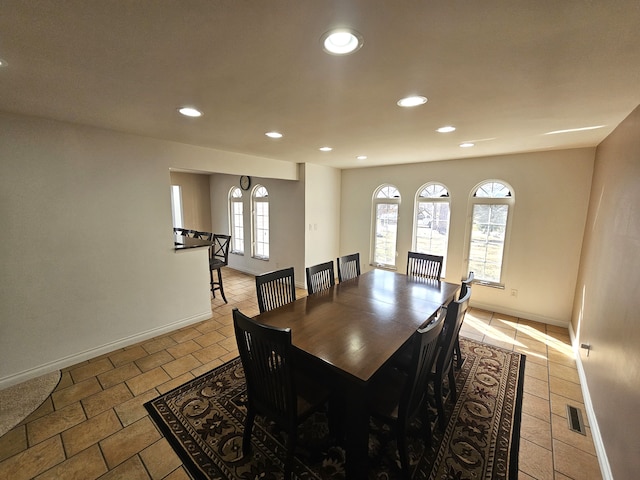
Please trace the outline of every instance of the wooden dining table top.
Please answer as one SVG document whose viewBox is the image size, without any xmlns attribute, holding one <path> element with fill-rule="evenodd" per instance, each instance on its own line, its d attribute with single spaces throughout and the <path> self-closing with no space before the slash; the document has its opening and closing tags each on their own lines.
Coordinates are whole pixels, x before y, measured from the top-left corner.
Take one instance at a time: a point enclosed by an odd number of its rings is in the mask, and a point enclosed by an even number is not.
<svg viewBox="0 0 640 480">
<path fill-rule="evenodd" d="M 459 286 L 448 282 L 414 277 L 379 269 L 374 269 L 359 276 L 259 315 L 255 319 L 261 323 L 281 328 L 286 327 L 291 328 L 293 346 L 305 353 L 319 359 L 350 380 L 366 384 L 387 360 L 442 306 L 452 300 Z"/>
</svg>

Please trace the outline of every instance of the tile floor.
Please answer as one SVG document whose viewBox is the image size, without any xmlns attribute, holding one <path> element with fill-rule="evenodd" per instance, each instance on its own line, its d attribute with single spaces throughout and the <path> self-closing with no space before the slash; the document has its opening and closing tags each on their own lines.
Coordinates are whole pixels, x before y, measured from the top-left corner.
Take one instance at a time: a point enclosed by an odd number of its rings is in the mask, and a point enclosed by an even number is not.
<svg viewBox="0 0 640 480">
<path fill-rule="evenodd" d="M 153 479 L 182 480 L 191 478 L 174 452 L 147 415 L 143 403 L 237 356 L 230 311 L 234 306 L 250 316 L 258 313 L 253 277 L 226 268 L 224 272 L 225 289 L 229 302 L 226 306 L 220 298 L 212 299 L 212 318 L 207 320 L 64 369 L 60 383 L 43 405 L 23 422 L 0 438 L 0 479 L 113 479 L 142 480 Z M 467 315 L 462 335 L 527 354 L 519 461 L 521 480 L 580 480 L 601 478 L 590 431 L 585 436 L 569 431 L 566 416 L 566 403 L 581 408 L 586 423 L 586 414 L 567 330 L 472 308 Z M 306 295 L 306 291 L 300 290 L 297 295 Z"/>
</svg>

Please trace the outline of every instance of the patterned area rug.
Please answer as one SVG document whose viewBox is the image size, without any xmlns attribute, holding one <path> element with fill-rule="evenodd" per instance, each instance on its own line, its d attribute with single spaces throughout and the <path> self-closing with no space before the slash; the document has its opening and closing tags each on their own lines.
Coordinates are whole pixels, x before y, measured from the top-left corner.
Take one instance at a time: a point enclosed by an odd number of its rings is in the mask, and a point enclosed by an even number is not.
<svg viewBox="0 0 640 480">
<path fill-rule="evenodd" d="M 525 356 L 461 338 L 461 347 L 465 361 L 456 378 L 458 397 L 456 404 L 446 403 L 447 427 L 443 433 L 437 427 L 435 406 L 430 406 L 433 436 L 432 445 L 428 447 L 419 434 L 420 426 L 416 424 L 415 438 L 408 440 L 413 478 L 436 480 L 471 480 L 516 479 Z M 251 458 L 244 458 L 241 450 L 246 398 L 245 383 L 241 361 L 237 358 L 149 402 L 145 406 L 195 479 L 279 479 L 283 478 L 284 434 L 271 423 L 257 416 L 253 432 Z M 294 468 L 294 479 L 344 479 L 345 451 L 329 437 L 325 413 L 319 412 L 299 427 L 299 441 Z M 386 425 L 372 420 L 369 447 L 370 479 L 395 479 L 401 477 L 394 435 Z"/>
</svg>

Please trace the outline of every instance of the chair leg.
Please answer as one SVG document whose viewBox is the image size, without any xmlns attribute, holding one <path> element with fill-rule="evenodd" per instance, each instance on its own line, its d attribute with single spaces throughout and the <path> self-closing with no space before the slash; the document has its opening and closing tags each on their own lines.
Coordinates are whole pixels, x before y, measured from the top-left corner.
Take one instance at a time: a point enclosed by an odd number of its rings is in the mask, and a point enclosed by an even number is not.
<svg viewBox="0 0 640 480">
<path fill-rule="evenodd" d="M 437 409 L 438 415 L 438 424 L 441 431 L 444 431 L 445 427 L 444 409 L 442 397 L 442 378 L 436 378 L 434 382 L 434 391 Z"/>
<path fill-rule="evenodd" d="M 457 336 L 454 350 L 456 361 L 456 369 L 460 370 L 464 362 L 464 358 L 462 357 L 460 348 L 459 337 L 458 338 Z"/>
<path fill-rule="evenodd" d="M 221 293 L 221 295 L 225 303 L 228 303 L 224 292 L 223 284 L 222 280 L 221 269 L 217 269 L 218 281 L 219 288 Z"/>
<path fill-rule="evenodd" d="M 293 431 L 289 431 L 287 436 L 286 455 L 284 475 L 284 480 L 290 480 L 292 476 L 292 470 L 295 450 L 297 441 L 296 443 L 297 429 L 296 431 L 295 427 Z"/>
<path fill-rule="evenodd" d="M 400 425 L 400 422 L 397 426 L 397 446 L 400 459 L 402 473 L 402 477 L 407 480 L 410 479 L 410 469 L 408 452 L 407 450 L 406 425 Z"/>
<path fill-rule="evenodd" d="M 457 396 L 455 378 L 453 364 L 449 370 L 448 376 L 449 384 L 449 390 L 450 388 L 452 403 L 453 401 L 454 405 L 457 400 Z"/>
<path fill-rule="evenodd" d="M 243 438 L 242 450 L 244 455 L 249 455 L 251 452 L 251 439 L 252 429 L 255 417 L 255 413 L 252 408 L 247 408 L 247 415 L 246 417 Z"/>
<path fill-rule="evenodd" d="M 210 269 L 210 282 L 211 290 L 213 298 L 215 298 L 215 287 L 213 277 L 213 270 Z"/>
</svg>

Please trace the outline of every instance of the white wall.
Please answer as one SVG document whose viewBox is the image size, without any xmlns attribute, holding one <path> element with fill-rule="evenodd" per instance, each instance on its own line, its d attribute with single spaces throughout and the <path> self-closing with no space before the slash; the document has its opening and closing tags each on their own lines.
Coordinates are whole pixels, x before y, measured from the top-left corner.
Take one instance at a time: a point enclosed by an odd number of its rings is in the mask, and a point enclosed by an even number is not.
<svg viewBox="0 0 640 480">
<path fill-rule="evenodd" d="M 305 202 L 304 217 L 305 239 L 305 267 L 334 260 L 339 256 L 340 234 L 341 196 L 341 171 L 337 169 L 313 164 L 304 164 Z"/>
<path fill-rule="evenodd" d="M 176 253 L 173 248 L 170 206 L 170 167 L 203 171 L 222 171 L 239 174 L 261 172 L 268 176 L 297 179 L 297 167 L 289 163 L 240 155 L 41 119 L 0 113 L 0 219 L 3 229 L 3 247 L 0 254 L 0 388 L 55 369 L 60 368 L 154 335 L 210 316 L 207 252 L 203 249 Z"/>
<path fill-rule="evenodd" d="M 294 267 L 296 283 L 299 287 L 304 288 L 304 182 L 251 176 L 251 190 L 243 192 L 244 235 L 245 233 L 244 255 L 229 254 L 229 266 L 243 272 L 256 275 L 283 268 Z M 270 259 L 265 261 L 251 257 L 251 216 L 250 199 L 251 191 L 256 184 L 266 187 L 269 193 L 270 233 Z M 212 174 L 210 178 L 212 228 L 215 233 L 229 233 L 228 196 L 232 187 L 239 185 L 239 175 Z"/>
<path fill-rule="evenodd" d="M 569 324 L 588 204 L 595 149 L 590 148 L 471 159 L 346 170 L 342 171 L 342 212 L 340 234 L 340 252 L 360 252 L 363 271 L 370 269 L 371 202 L 373 191 L 384 182 L 397 186 L 402 196 L 399 214 L 397 270 L 403 272 L 406 268 L 406 256 L 411 247 L 414 199 L 418 188 L 428 181 L 438 181 L 448 187 L 451 197 L 451 217 L 447 272 L 446 280 L 458 283 L 467 273 L 465 241 L 470 217 L 468 202 L 470 193 L 477 184 L 488 179 L 500 179 L 512 185 L 515 195 L 515 207 L 512 212 L 511 238 L 504 271 L 505 290 L 476 285 L 473 290 L 472 305 L 526 318 L 565 326 Z M 512 288 L 518 291 L 517 298 L 510 295 Z"/>
</svg>

